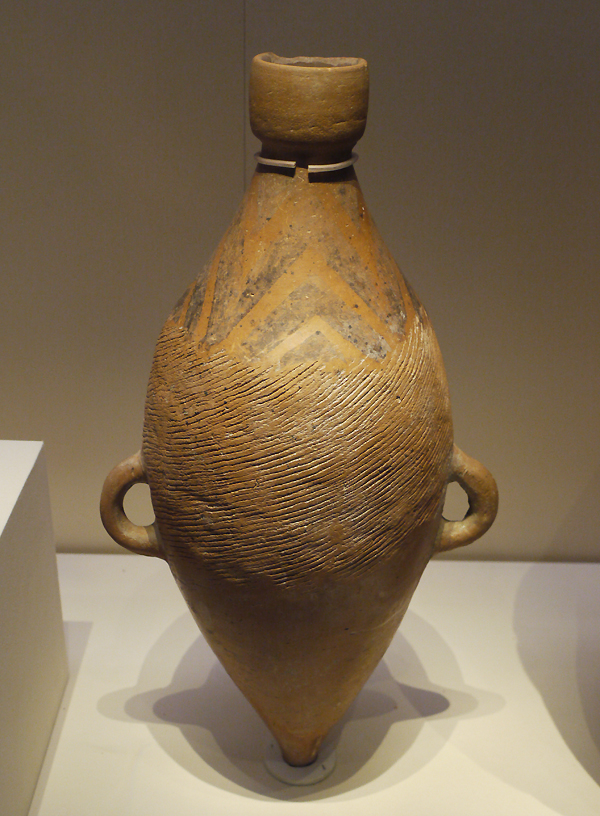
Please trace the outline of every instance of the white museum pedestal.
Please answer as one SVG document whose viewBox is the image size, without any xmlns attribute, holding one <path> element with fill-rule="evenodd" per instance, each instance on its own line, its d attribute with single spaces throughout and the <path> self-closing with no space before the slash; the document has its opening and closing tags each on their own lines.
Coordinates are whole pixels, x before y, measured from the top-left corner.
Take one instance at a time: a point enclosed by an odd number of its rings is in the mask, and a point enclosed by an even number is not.
<svg viewBox="0 0 600 816">
<path fill-rule="evenodd" d="M 361 816 L 365 813 L 458 816 L 596 816 L 600 811 L 600 565 L 454 562 L 433 562 L 428 567 L 404 621 L 387 654 L 336 731 L 338 765 L 328 779 L 310 788 L 289 787 L 270 776 L 262 765 L 269 733 L 217 662 L 197 630 L 164 561 L 137 556 L 60 555 L 59 569 L 71 670 L 66 714 L 57 727 L 30 816 L 202 816 L 293 814 Z"/>
<path fill-rule="evenodd" d="M 0 441 L 0 813 L 10 816 L 26 816 L 31 801 L 67 678 L 67 665 L 47 480 L 42 442 Z"/>
</svg>

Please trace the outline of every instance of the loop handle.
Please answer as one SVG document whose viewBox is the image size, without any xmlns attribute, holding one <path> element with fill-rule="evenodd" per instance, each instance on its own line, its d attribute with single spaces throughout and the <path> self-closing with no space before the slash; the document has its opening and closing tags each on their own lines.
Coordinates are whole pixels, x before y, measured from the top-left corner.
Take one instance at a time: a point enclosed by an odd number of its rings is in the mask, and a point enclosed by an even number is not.
<svg viewBox="0 0 600 816">
<path fill-rule="evenodd" d="M 484 466 L 464 453 L 455 444 L 452 459 L 452 469 L 449 481 L 456 481 L 468 495 L 469 508 L 464 519 L 460 521 L 449 521 L 443 517 L 435 549 L 437 553 L 468 545 L 484 534 L 489 528 L 496 517 L 498 506 L 498 491 L 494 478 Z"/>
<path fill-rule="evenodd" d="M 123 506 L 124 497 L 129 489 L 136 483 L 147 483 L 147 477 L 142 457 L 140 450 L 119 464 L 110 472 L 105 480 L 101 496 L 100 509 L 101 518 L 107 532 L 118 544 L 138 554 L 164 558 L 156 522 L 148 526 L 141 526 L 133 524 L 126 516 Z"/>
</svg>

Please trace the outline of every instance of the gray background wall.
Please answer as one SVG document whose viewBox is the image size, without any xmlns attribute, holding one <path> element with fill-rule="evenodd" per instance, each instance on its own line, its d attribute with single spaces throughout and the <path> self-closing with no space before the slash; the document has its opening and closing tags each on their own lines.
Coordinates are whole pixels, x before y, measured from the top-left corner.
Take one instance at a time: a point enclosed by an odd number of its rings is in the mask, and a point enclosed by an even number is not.
<svg viewBox="0 0 600 816">
<path fill-rule="evenodd" d="M 452 0 L 276 3 L 271 0 L 223 0 L 212 3 L 161 0 L 9 2 L 3 2 L 0 57 L 2 206 L 0 256 L 2 288 L 0 437 L 46 440 L 55 526 L 59 549 L 114 551 L 99 522 L 96 505 L 103 478 L 114 464 L 139 447 L 145 389 L 155 339 L 174 302 L 208 258 L 239 203 L 257 145 L 246 125 L 246 70 L 252 55 L 268 49 L 284 55 L 363 56 L 370 62 L 372 94 L 367 132 L 360 144 L 357 171 L 370 208 L 387 243 L 430 313 L 443 351 L 450 383 L 458 445 L 490 467 L 500 486 L 502 507 L 496 524 L 482 541 L 457 554 L 463 558 L 600 559 L 600 320 L 600 153 L 600 5 L 594 0 L 509 0 L 487 3 Z M 149 520 L 142 487 L 133 491 L 126 507 L 136 521 Z"/>
</svg>

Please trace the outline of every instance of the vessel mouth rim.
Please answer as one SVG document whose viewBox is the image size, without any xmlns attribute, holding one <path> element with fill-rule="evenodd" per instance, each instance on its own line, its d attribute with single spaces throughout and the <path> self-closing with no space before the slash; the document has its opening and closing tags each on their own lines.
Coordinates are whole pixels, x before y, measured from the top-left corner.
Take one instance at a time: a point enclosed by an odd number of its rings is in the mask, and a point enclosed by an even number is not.
<svg viewBox="0 0 600 816">
<path fill-rule="evenodd" d="M 279 56 L 272 52 L 266 52 L 255 56 L 258 61 L 272 64 L 284 69 L 305 69 L 326 70 L 353 69 L 366 65 L 366 60 L 361 58 L 347 57 L 329 57 L 307 56 L 285 57 Z"/>
</svg>

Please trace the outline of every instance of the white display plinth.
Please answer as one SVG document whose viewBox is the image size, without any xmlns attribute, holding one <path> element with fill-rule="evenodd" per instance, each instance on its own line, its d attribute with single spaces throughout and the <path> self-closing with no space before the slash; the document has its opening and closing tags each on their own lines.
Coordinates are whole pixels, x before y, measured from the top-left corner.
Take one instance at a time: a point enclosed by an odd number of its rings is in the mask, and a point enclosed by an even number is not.
<svg viewBox="0 0 600 816">
<path fill-rule="evenodd" d="M 598 816 L 600 809 L 600 565 L 451 562 L 429 564 L 404 621 L 388 652 L 334 734 L 338 764 L 326 780 L 308 788 L 287 785 L 268 774 L 263 762 L 269 739 L 267 730 L 222 669 L 197 630 L 164 561 L 125 555 L 60 555 L 59 568 L 72 670 L 68 709 L 55 750 L 49 756 L 30 816 L 287 816 L 400 816 Z"/>
<path fill-rule="evenodd" d="M 0 813 L 12 816 L 27 815 L 67 679 L 67 665 L 46 472 L 41 442 L 0 441 Z"/>
</svg>

